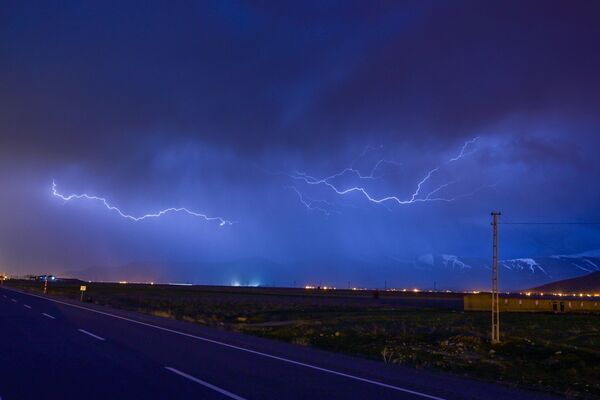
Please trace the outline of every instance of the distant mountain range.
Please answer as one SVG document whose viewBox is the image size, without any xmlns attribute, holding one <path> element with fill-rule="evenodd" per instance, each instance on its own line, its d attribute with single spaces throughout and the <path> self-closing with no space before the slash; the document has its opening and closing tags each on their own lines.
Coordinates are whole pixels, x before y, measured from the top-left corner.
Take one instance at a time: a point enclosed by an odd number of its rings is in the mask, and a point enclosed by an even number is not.
<svg viewBox="0 0 600 400">
<path fill-rule="evenodd" d="M 600 270 L 580 277 L 567 279 L 554 282 L 531 289 L 531 291 L 537 292 L 575 294 L 581 293 L 594 294 L 600 293 Z"/>
<path fill-rule="evenodd" d="M 577 255 L 561 255 L 545 257 L 506 259 L 499 261 L 500 290 L 514 291 L 538 286 L 555 281 L 577 277 L 593 272 L 600 271 L 600 255 L 586 253 Z M 491 285 L 491 261 L 474 258 L 463 258 L 452 255 L 427 255 L 419 257 L 415 262 L 413 268 L 419 269 L 425 272 L 429 280 L 435 279 L 439 288 L 446 288 L 461 290 L 488 290 Z"/>
<path fill-rule="evenodd" d="M 250 258 L 224 262 L 200 263 L 136 262 L 117 267 L 93 267 L 80 270 L 63 272 L 58 276 L 75 277 L 87 280 L 145 282 L 169 282 L 205 284 L 262 286 L 323 285 L 351 286 L 372 288 L 379 287 L 463 290 L 489 290 L 491 283 L 491 259 L 463 257 L 447 254 L 427 254 L 413 259 L 399 259 L 383 258 L 376 260 L 359 260 L 353 259 L 299 263 L 295 265 L 280 264 L 264 258 Z M 506 259 L 500 261 L 500 288 L 504 291 L 518 291 L 541 286 L 553 282 L 583 276 L 600 270 L 600 250 L 574 255 L 560 255 L 545 257 Z"/>
</svg>

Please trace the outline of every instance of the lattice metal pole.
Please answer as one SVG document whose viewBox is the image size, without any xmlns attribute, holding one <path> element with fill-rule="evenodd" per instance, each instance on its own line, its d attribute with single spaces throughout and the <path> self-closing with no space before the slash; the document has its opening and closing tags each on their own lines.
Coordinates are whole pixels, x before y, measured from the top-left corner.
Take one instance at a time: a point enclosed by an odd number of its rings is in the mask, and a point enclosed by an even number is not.
<svg viewBox="0 0 600 400">
<path fill-rule="evenodd" d="M 492 273 L 492 290 L 491 294 L 492 306 L 492 333 L 491 340 L 492 344 L 496 344 L 500 342 L 499 313 L 500 313 L 499 304 L 499 294 L 498 271 L 498 220 L 501 213 L 499 212 L 492 212 L 493 238 L 493 250 Z"/>
</svg>

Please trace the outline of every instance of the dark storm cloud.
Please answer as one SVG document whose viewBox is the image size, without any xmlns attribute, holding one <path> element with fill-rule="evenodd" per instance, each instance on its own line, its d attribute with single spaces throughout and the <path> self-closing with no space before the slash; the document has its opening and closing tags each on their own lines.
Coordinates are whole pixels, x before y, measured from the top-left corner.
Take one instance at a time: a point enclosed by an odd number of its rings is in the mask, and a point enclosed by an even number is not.
<svg viewBox="0 0 600 400">
<path fill-rule="evenodd" d="M 173 135 L 196 135 L 207 141 L 234 142 L 239 148 L 260 146 L 273 142 L 284 143 L 277 128 L 286 107 L 293 108 L 295 94 L 319 79 L 320 67 L 348 33 L 342 30 L 345 21 L 342 17 L 336 24 L 317 19 L 305 30 L 302 21 L 296 21 L 293 8 L 279 18 L 260 14 L 251 6 L 224 7 L 216 3 L 200 7 L 180 4 L 172 9 L 158 4 L 125 8 L 112 5 L 81 5 L 41 12 L 36 9 L 17 10 L 6 15 L 6 35 L 13 38 L 5 52 L 8 89 L 13 98 L 4 113 L 22 129 L 26 128 L 39 138 L 52 136 L 70 140 L 73 146 L 86 149 L 91 135 L 98 135 L 97 141 L 111 144 L 119 137 L 138 138 L 162 129 Z"/>
<path fill-rule="evenodd" d="M 346 121 L 348 127 L 357 125 L 364 130 L 378 128 L 386 131 L 392 126 L 404 127 L 438 138 L 461 136 L 466 132 L 479 129 L 516 113 L 591 116 L 597 104 L 597 94 L 600 84 L 596 76 L 600 61 L 596 40 L 600 35 L 600 29 L 594 18 L 598 15 L 597 5 L 590 3 L 571 8 L 549 3 L 543 5 L 521 2 L 511 4 L 473 2 L 437 9 L 429 13 L 428 18 L 407 32 L 391 36 L 365 54 L 363 63 L 351 77 L 329 90 L 315 109 L 322 110 L 322 117 L 335 121 Z"/>
<path fill-rule="evenodd" d="M 516 112 L 541 113 L 550 110 L 567 114 L 592 112 L 599 86 L 595 75 L 600 66 L 600 57 L 595 49 L 600 30 L 596 22 L 597 6 L 592 2 L 570 7 L 550 2 L 543 5 L 527 2 L 488 4 L 477 2 L 455 3 L 403 3 L 307 5 L 222 4 L 217 2 L 202 5 L 149 3 L 145 6 L 99 3 L 76 4 L 64 7 L 15 3 L 6 7 L 3 14 L 3 67 L 5 103 L 2 112 L 13 147 L 20 139 L 29 151 L 35 143 L 58 153 L 89 152 L 90 142 L 110 147 L 161 132 L 171 135 L 190 135 L 245 150 L 270 146 L 315 147 L 314 141 L 332 143 L 354 136 L 397 137 L 413 141 L 415 136 L 434 138 L 460 137 Z"/>
<path fill-rule="evenodd" d="M 600 90 L 599 8 L 596 2 L 353 2 L 215 2 L 149 2 L 142 4 L 118 2 L 6 3 L 0 7 L 0 171 L 1 191 L 0 262 L 26 267 L 70 268 L 148 260 L 198 262 L 256 257 L 277 261 L 288 276 L 300 260 L 339 267 L 349 260 L 448 252 L 475 255 L 487 254 L 487 219 L 490 209 L 499 208 L 516 218 L 586 219 L 598 216 L 600 163 L 594 150 L 600 147 L 598 94 Z M 385 178 L 368 186 L 378 195 L 411 196 L 417 183 L 432 167 L 443 166 L 423 190 L 430 190 L 445 182 L 455 182 L 444 195 L 474 194 L 454 203 L 376 206 L 356 194 L 344 196 L 288 178 L 294 170 L 325 177 L 352 165 L 367 173 L 380 158 L 397 161 L 381 170 Z M 62 204 L 48 194 L 53 177 L 65 192 L 86 192 L 105 196 L 134 214 L 180 205 L 241 222 L 224 230 L 180 217 L 134 226 L 93 204 Z M 513 255 L 577 251 L 600 245 L 594 232 L 580 230 L 567 242 L 560 233 L 537 235 L 535 240 L 514 236 Z M 330 202 L 334 211 L 329 217 L 307 209 L 291 186 L 307 197 Z M 473 155 L 449 166 L 445 164 L 472 137 L 480 137 Z M 24 238 L 38 246 L 40 256 L 27 250 Z M 368 145 L 375 149 L 359 157 Z"/>
</svg>

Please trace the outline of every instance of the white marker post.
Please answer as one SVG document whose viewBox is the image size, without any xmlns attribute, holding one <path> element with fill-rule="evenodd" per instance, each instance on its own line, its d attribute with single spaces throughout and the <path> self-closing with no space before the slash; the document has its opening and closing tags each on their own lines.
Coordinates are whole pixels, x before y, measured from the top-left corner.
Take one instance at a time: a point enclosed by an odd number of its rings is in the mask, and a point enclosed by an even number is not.
<svg viewBox="0 0 600 400">
<path fill-rule="evenodd" d="M 79 300 L 83 302 L 83 297 L 85 290 L 86 292 L 87 287 L 85 285 L 81 285 L 80 288 L 81 295 Z"/>
</svg>

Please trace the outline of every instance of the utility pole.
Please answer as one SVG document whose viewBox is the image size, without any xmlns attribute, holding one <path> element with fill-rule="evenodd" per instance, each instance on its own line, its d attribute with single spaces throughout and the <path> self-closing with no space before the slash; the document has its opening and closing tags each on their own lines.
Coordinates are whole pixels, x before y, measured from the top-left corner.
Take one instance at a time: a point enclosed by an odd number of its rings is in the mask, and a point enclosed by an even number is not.
<svg viewBox="0 0 600 400">
<path fill-rule="evenodd" d="M 491 340 L 492 344 L 496 344 L 500 342 L 499 317 L 499 294 L 498 271 L 498 220 L 501 213 L 499 212 L 492 212 L 493 238 L 493 250 L 492 273 L 492 290 L 491 294 L 492 306 L 492 335 Z"/>
</svg>

